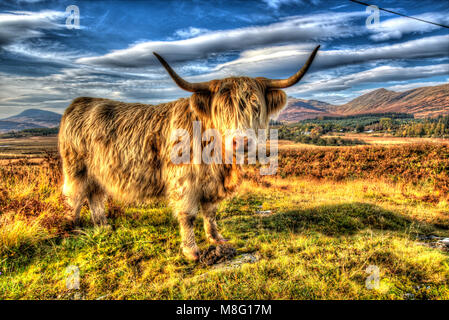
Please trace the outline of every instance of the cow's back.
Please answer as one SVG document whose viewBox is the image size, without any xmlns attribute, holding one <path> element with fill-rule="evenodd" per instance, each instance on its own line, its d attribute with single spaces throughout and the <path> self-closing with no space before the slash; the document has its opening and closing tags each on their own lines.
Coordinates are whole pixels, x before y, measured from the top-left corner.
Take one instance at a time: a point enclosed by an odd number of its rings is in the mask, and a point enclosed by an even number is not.
<svg viewBox="0 0 449 320">
<path fill-rule="evenodd" d="M 81 97 L 74 100 L 62 117 L 59 136 L 59 147 L 64 166 L 77 166 L 74 170 L 97 183 L 110 194 L 127 201 L 142 201 L 149 197 L 163 195 L 165 187 L 164 177 L 164 168 L 166 164 L 166 143 L 169 129 L 172 105 L 166 104 L 155 106 L 133 103 L 126 103 L 105 99 Z"/>
</svg>

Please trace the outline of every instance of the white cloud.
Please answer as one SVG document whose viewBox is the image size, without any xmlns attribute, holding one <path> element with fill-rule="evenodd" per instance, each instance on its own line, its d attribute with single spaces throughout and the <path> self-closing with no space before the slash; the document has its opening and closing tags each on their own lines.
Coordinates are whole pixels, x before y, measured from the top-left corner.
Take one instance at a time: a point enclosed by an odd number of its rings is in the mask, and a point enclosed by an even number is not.
<svg viewBox="0 0 449 320">
<path fill-rule="evenodd" d="M 188 27 L 190 28 L 182 29 L 175 31 L 175 36 L 182 38 L 189 38 L 193 37 L 209 32 L 209 30 L 208 29 L 192 27 Z"/>
<path fill-rule="evenodd" d="M 372 36 L 378 40 L 395 37 L 400 38 L 403 34 L 413 32 L 428 32 L 433 30 L 437 27 L 411 20 L 407 18 L 396 18 L 383 21 L 380 27 L 374 31 L 363 27 L 357 28 L 352 24 L 355 18 L 363 17 L 367 14 L 363 12 L 325 13 L 303 16 L 290 17 L 282 21 L 265 26 L 251 27 L 219 31 L 209 31 L 202 29 L 194 28 L 179 30 L 174 34 L 187 39 L 168 41 L 151 41 L 135 44 L 126 49 L 113 51 L 101 56 L 84 57 L 77 59 L 78 63 L 107 67 L 130 68 L 139 68 L 159 65 L 151 52 L 156 51 L 166 58 L 170 63 L 195 61 L 206 58 L 212 54 L 229 54 L 233 52 L 241 52 L 238 59 L 217 66 L 213 71 L 221 71 L 226 74 L 237 74 L 248 71 L 251 75 L 268 65 L 274 66 L 278 63 L 282 65 L 295 65 L 308 53 L 303 49 L 313 47 L 313 45 L 296 44 L 285 45 L 285 43 L 298 43 L 323 42 L 337 38 L 343 38 L 375 32 Z M 447 56 L 449 49 L 449 36 L 435 36 L 409 41 L 399 44 L 376 47 L 361 46 L 354 48 L 335 50 L 321 50 L 314 67 L 327 68 L 348 64 L 353 64 L 384 59 L 409 59 Z M 449 18 L 442 14 L 429 13 L 421 16 L 444 22 Z M 212 68 L 208 66 L 202 68 L 206 70 Z M 266 60 L 267 64 L 262 63 Z"/>
<path fill-rule="evenodd" d="M 317 70 L 364 63 L 371 62 L 392 60 L 415 59 L 442 57 L 446 57 L 449 49 L 449 35 L 444 36 L 439 36 L 427 37 L 396 44 L 372 47 L 360 46 L 352 49 L 332 50 L 326 50 L 322 48 L 318 53 L 312 68 Z M 241 53 L 240 57 L 232 61 L 221 64 L 214 68 L 214 74 L 237 74 L 251 76 L 268 76 L 279 72 L 288 73 L 295 73 L 306 59 L 315 45 L 305 45 L 290 45 L 265 48 L 245 51 Z"/>
<path fill-rule="evenodd" d="M 449 83 L 449 78 L 445 81 L 439 81 L 419 82 L 408 83 L 402 84 L 398 84 L 390 86 L 386 86 L 385 88 L 389 90 L 398 92 L 402 92 L 422 87 L 432 86 L 436 86 L 445 84 Z"/>
<path fill-rule="evenodd" d="M 36 41 L 32 44 L 25 42 L 20 42 L 12 44 L 7 46 L 7 50 L 13 53 L 29 59 L 63 64 L 68 66 L 73 65 L 72 61 L 80 57 L 82 55 L 76 51 L 70 50 L 56 42 L 48 41 L 39 41 L 39 46 L 36 45 Z"/>
<path fill-rule="evenodd" d="M 370 30 L 373 34 L 369 37 L 375 41 L 384 41 L 400 39 L 404 34 L 415 33 L 424 33 L 433 31 L 441 27 L 404 17 L 399 17 L 381 21 L 378 26 L 374 25 Z M 417 18 L 442 24 L 449 24 L 449 17 L 447 13 L 427 13 L 415 16 Z"/>
<path fill-rule="evenodd" d="M 435 65 L 409 67 L 387 66 L 382 66 L 360 72 L 333 78 L 328 75 L 323 75 L 320 80 L 317 76 L 312 83 L 305 83 L 296 87 L 293 87 L 286 90 L 289 94 L 294 94 L 318 92 L 332 92 L 350 89 L 356 86 L 373 83 L 382 83 L 384 87 L 387 82 L 394 81 L 400 81 L 416 79 L 420 79 L 449 74 L 449 64 L 441 64 Z"/>
<path fill-rule="evenodd" d="M 263 0 L 268 6 L 269 7 L 273 9 L 278 9 L 283 5 L 308 5 L 306 4 L 311 3 L 314 5 L 318 5 L 320 2 L 320 0 Z"/>
<path fill-rule="evenodd" d="M 156 104 L 173 100 L 186 95 L 184 91 L 173 84 L 171 79 L 161 80 L 135 76 L 128 78 L 126 74 L 122 78 L 116 72 L 103 73 L 94 69 L 83 68 L 77 69 L 69 68 L 63 69 L 59 73 L 40 77 L 13 75 L 0 73 L 0 114 L 0 118 L 15 114 L 27 108 L 52 109 L 61 113 L 69 105 L 71 100 L 80 96 L 102 97 L 132 102 L 152 103 Z"/>
<path fill-rule="evenodd" d="M 183 67 L 175 66 L 181 75 L 196 73 L 202 75 L 187 77 L 192 81 L 209 80 L 234 75 L 261 76 L 273 77 L 280 74 L 290 75 L 298 69 L 306 59 L 317 42 L 363 34 L 370 36 L 366 28 L 353 28 L 354 19 L 367 14 L 363 11 L 355 13 L 331 13 L 292 17 L 267 26 L 249 27 L 231 30 L 213 31 L 193 27 L 176 31 L 174 35 L 185 40 L 159 41 L 150 41 L 133 45 L 126 49 L 114 51 L 102 56 L 80 58 L 79 54 L 56 47 L 43 45 L 39 49 L 28 46 L 25 40 L 42 36 L 48 30 L 54 30 L 65 27 L 58 23 L 66 13 L 53 11 L 35 12 L 17 12 L 0 14 L 0 45 L 22 55 L 37 57 L 51 61 L 63 61 L 72 68 L 63 69 L 57 74 L 39 77 L 30 77 L 0 73 L 0 113 L 16 113 L 21 108 L 34 108 L 62 110 L 77 96 L 94 96 L 147 103 L 159 103 L 189 95 L 176 86 L 154 58 L 151 52 L 156 51 L 172 62 L 191 62 Z M 321 49 L 305 81 L 286 91 L 290 94 L 327 101 L 333 103 L 341 103 L 357 94 L 353 89 L 360 85 L 377 83 L 392 90 L 402 91 L 419 84 L 427 85 L 440 82 L 418 82 L 410 84 L 397 84 L 398 81 L 429 78 L 449 73 L 447 61 L 449 46 L 449 35 L 428 37 L 391 45 L 359 46 L 328 50 L 325 45 Z M 382 29 L 378 29 L 372 36 L 401 38 L 404 33 L 433 31 L 433 26 L 418 31 L 415 26 L 398 18 L 382 22 Z M 239 56 L 234 60 L 216 65 L 217 58 L 212 66 L 195 60 L 205 58 L 212 54 L 227 58 L 224 54 L 240 52 Z M 410 67 L 398 66 L 396 61 L 431 58 L 434 65 Z M 369 70 L 353 73 L 357 64 L 363 64 L 363 68 L 376 66 Z M 114 67 L 145 68 L 124 70 Z"/>
<path fill-rule="evenodd" d="M 102 73 L 94 69 L 83 68 L 81 69 L 63 69 L 60 73 L 41 77 L 15 76 L 0 73 L 0 85 L 2 89 L 0 93 L 0 118 L 17 113 L 28 108 L 50 109 L 61 112 L 67 107 L 72 99 L 79 96 L 85 96 L 102 97 L 124 101 L 156 104 L 169 101 L 190 95 L 175 85 L 171 79 L 167 77 L 163 80 L 159 80 L 149 77 L 117 77 L 116 73 Z M 347 102 L 351 98 L 358 96 L 360 92 L 352 90 L 356 87 L 374 83 L 392 90 L 403 91 L 413 87 L 413 83 L 409 87 L 397 85 L 398 81 L 429 78 L 449 74 L 449 64 L 440 64 L 427 66 L 411 67 L 383 66 L 360 72 L 338 76 L 324 72 L 315 73 L 309 80 L 312 82 L 302 82 L 295 86 L 286 90 L 289 95 L 299 96 L 304 98 L 321 100 L 335 104 Z M 439 82 L 422 82 L 423 85 L 433 85 L 440 84 Z M 390 85 L 390 81 L 397 84 Z"/>
<path fill-rule="evenodd" d="M 20 3 L 36 3 L 45 1 L 47 0 L 15 0 L 15 2 Z"/>
<path fill-rule="evenodd" d="M 65 16 L 65 12 L 53 11 L 27 12 L 28 11 L 12 11 L 14 12 L 0 13 L 0 47 L 4 47 L 21 41 L 26 39 L 40 37 L 43 35 L 43 31 L 59 29 L 64 26 L 57 22 Z"/>
<path fill-rule="evenodd" d="M 275 9 L 279 9 L 282 5 L 287 4 L 300 4 L 304 3 L 300 0 L 263 0 L 267 5 L 269 7 Z"/>
<path fill-rule="evenodd" d="M 250 48 L 291 42 L 332 39 L 336 38 L 351 37 L 356 33 L 366 32 L 356 28 L 351 28 L 351 21 L 357 17 L 364 16 L 365 12 L 350 12 L 348 13 L 326 13 L 304 16 L 290 17 L 280 22 L 264 26 L 250 27 L 228 30 L 208 32 L 189 39 L 172 41 L 151 41 L 135 44 L 126 49 L 113 51 L 105 55 L 81 58 L 76 61 L 80 63 L 113 67 L 136 68 L 159 64 L 152 54 L 154 50 L 171 62 L 190 61 L 206 57 L 210 54 L 245 50 Z"/>
</svg>

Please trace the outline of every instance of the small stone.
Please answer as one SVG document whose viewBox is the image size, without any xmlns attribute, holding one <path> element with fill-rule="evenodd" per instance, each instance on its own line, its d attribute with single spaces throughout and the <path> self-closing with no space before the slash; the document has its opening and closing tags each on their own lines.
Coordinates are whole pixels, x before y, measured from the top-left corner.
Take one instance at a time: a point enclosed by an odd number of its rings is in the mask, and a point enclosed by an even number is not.
<svg viewBox="0 0 449 320">
<path fill-rule="evenodd" d="M 441 237 L 440 237 L 433 235 L 418 235 L 417 238 L 419 240 L 438 240 L 443 238 Z"/>
<path fill-rule="evenodd" d="M 273 212 L 270 210 L 259 210 L 255 212 L 258 214 L 263 215 L 269 215 Z"/>
<path fill-rule="evenodd" d="M 244 264 L 251 264 L 257 262 L 260 258 L 260 257 L 257 253 L 255 254 L 250 253 L 246 253 L 241 255 L 235 259 L 230 261 L 226 261 L 222 263 L 218 264 L 214 266 L 214 269 L 219 270 L 229 270 L 239 268 Z"/>
</svg>

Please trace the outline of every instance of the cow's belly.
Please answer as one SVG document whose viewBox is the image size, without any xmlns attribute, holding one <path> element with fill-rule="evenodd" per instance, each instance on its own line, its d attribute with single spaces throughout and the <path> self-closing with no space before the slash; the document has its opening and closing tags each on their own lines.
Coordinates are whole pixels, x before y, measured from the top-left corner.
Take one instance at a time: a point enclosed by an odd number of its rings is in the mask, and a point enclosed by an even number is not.
<svg viewBox="0 0 449 320">
<path fill-rule="evenodd" d="M 165 184 L 163 180 L 163 168 L 162 163 L 156 155 L 147 154 L 147 156 L 142 152 L 137 153 L 125 152 L 117 150 L 110 150 L 106 153 L 98 154 L 91 154 L 88 163 L 88 175 L 94 179 L 104 188 L 107 193 L 115 198 L 128 202 L 137 201 L 145 201 L 155 197 L 160 197 L 164 195 L 165 189 Z"/>
</svg>

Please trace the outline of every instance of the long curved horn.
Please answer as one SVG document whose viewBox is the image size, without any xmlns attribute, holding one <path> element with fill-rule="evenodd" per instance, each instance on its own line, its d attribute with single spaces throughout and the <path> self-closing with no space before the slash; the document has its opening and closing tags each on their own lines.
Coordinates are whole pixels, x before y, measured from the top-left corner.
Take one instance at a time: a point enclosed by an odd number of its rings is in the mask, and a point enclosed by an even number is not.
<svg viewBox="0 0 449 320">
<path fill-rule="evenodd" d="M 280 89 L 289 87 L 295 85 L 304 76 L 311 65 L 316 55 L 318 50 L 321 46 L 319 44 L 313 51 L 308 59 L 301 69 L 295 74 L 289 78 L 285 79 L 266 79 L 266 84 L 267 88 L 276 89 Z"/>
<path fill-rule="evenodd" d="M 153 52 L 153 53 L 167 71 L 171 77 L 179 87 L 185 90 L 190 92 L 207 91 L 209 90 L 209 82 L 191 83 L 181 78 L 169 65 L 160 55 L 155 52 Z"/>
</svg>

